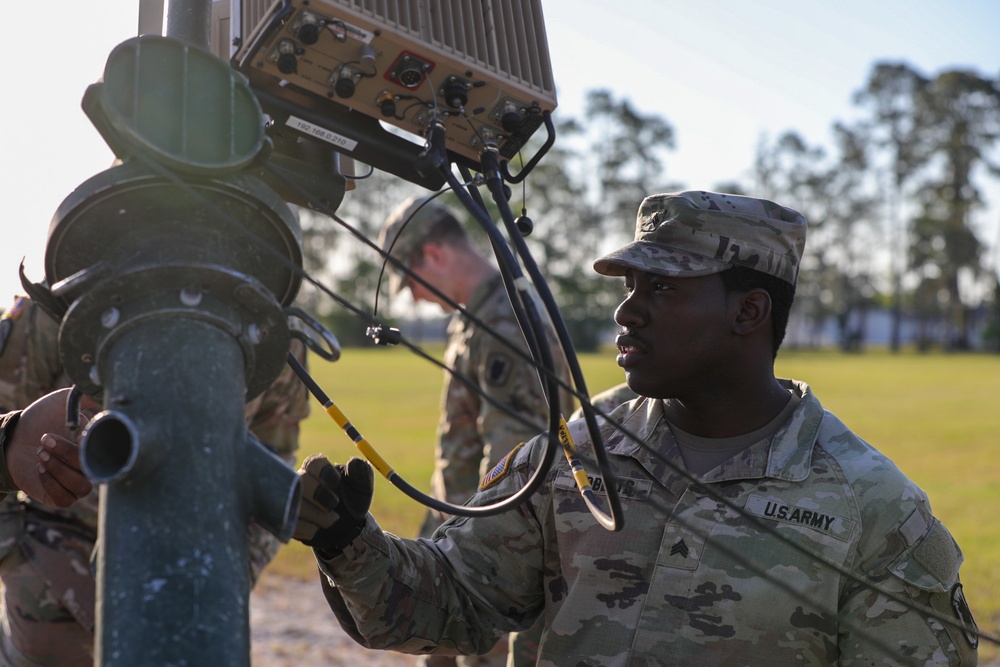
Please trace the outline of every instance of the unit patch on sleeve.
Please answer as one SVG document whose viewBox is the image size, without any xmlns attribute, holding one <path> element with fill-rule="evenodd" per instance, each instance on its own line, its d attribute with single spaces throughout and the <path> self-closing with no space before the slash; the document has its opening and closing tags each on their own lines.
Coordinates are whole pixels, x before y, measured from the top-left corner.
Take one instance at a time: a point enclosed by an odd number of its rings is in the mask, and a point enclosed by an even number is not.
<svg viewBox="0 0 1000 667">
<path fill-rule="evenodd" d="M 507 382 L 513 365 L 511 358 L 502 353 L 494 352 L 487 357 L 486 366 L 486 382 L 492 386 L 502 386 Z"/>
<path fill-rule="evenodd" d="M 977 649 L 979 644 L 979 639 L 978 628 L 963 592 L 963 588 L 961 583 L 956 583 L 952 589 L 951 596 L 952 606 L 956 614 L 963 624 L 963 629 L 965 637 L 969 644 L 973 649 Z"/>
</svg>

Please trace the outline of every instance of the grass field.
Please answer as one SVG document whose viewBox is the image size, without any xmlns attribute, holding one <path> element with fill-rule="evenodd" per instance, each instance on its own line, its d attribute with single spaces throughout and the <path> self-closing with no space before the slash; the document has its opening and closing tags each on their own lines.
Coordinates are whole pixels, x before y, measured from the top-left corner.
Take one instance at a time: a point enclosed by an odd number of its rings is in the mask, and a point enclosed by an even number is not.
<svg viewBox="0 0 1000 667">
<path fill-rule="evenodd" d="M 966 554 L 962 574 L 966 593 L 982 632 L 1000 636 L 1000 568 L 1000 470 L 995 449 L 1000 427 L 1000 356 L 869 352 L 858 355 L 824 352 L 782 351 L 777 366 L 778 375 L 807 381 L 825 406 L 847 423 L 854 431 L 880 449 L 929 494 L 936 515 L 947 525 Z M 313 358 L 311 368 L 314 377 L 360 431 L 408 482 L 426 491 L 432 468 L 432 453 L 443 371 L 402 348 L 347 349 L 341 360 L 331 365 Z M 386 530 L 405 536 L 416 534 L 424 509 L 379 477 L 372 513 Z M 303 427 L 300 455 L 321 451 L 339 462 L 357 453 L 352 443 L 315 402 L 313 412 Z M 580 362 L 591 394 L 621 381 L 623 375 L 614 362 L 614 352 L 580 356 Z M 315 571 L 310 551 L 294 542 L 281 550 L 270 570 L 287 576 L 312 577 Z M 986 641 L 981 644 L 981 660 L 1000 658 L 1000 649 Z M 441 349 L 429 349 L 440 358 Z"/>
</svg>

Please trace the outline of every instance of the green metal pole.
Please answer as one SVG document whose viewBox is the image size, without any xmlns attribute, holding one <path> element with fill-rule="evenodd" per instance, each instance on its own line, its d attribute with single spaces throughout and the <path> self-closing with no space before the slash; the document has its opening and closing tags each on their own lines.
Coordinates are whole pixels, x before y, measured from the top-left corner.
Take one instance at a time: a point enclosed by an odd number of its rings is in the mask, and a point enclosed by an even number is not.
<svg viewBox="0 0 1000 667">
<path fill-rule="evenodd" d="M 240 349 L 230 334 L 211 324 L 167 317 L 157 318 L 122 335 L 113 346 L 101 375 L 106 375 L 106 408 L 122 407 L 133 428 L 125 443 L 136 451 L 136 458 L 151 461 L 117 482 L 102 485 L 99 522 L 100 546 L 97 560 L 99 609 L 95 663 L 102 666 L 171 665 L 249 665 L 249 581 L 247 535 L 249 499 L 238 496 L 241 450 L 246 446 L 244 419 L 244 363 Z M 106 447 L 114 443 L 104 429 L 110 422 L 99 422 L 97 436 Z"/>
</svg>

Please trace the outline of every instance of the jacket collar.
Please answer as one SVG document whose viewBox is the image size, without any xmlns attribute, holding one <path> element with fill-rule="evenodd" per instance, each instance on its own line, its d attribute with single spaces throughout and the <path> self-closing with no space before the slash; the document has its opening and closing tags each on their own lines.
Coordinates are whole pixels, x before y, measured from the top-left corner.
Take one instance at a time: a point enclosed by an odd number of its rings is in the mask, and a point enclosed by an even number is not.
<svg viewBox="0 0 1000 667">
<path fill-rule="evenodd" d="M 701 477 L 698 481 L 706 483 L 719 483 L 747 479 L 769 478 L 793 482 L 803 481 L 810 474 L 813 450 L 825 411 L 806 383 L 793 380 L 778 380 L 783 386 L 795 392 L 802 399 L 789 420 L 769 439 L 762 440 Z M 690 481 L 685 474 L 676 470 L 682 463 L 679 450 L 665 419 L 662 400 L 642 398 L 633 403 L 633 409 L 623 417 L 622 425 L 626 433 L 618 430 L 605 434 L 607 451 L 612 454 L 633 457 L 656 479 L 661 480 L 669 487 Z"/>
</svg>

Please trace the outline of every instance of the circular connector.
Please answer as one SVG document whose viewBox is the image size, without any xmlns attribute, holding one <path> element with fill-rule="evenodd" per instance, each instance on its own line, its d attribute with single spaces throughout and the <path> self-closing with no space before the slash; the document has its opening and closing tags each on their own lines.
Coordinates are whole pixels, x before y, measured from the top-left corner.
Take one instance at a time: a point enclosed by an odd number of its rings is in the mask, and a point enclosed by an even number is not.
<svg viewBox="0 0 1000 667">
<path fill-rule="evenodd" d="M 468 101 L 468 94 L 466 85 L 462 81 L 452 80 L 444 85 L 442 92 L 446 102 L 451 108 L 459 109 L 465 106 Z"/>
<path fill-rule="evenodd" d="M 371 338 L 376 344 L 381 346 L 394 345 L 398 344 L 401 340 L 401 334 L 398 328 L 390 327 L 386 327 L 382 324 L 366 328 L 366 335 Z"/>
<path fill-rule="evenodd" d="M 297 72 L 297 58 L 294 54 L 288 53 L 281 53 L 277 59 L 277 66 L 280 72 L 284 74 L 293 74 Z"/>
<path fill-rule="evenodd" d="M 520 130 L 523 120 L 521 114 L 515 111 L 508 111 L 503 113 L 500 120 L 502 128 L 509 134 L 513 134 Z"/>
<path fill-rule="evenodd" d="M 376 103 L 380 110 L 380 113 L 385 117 L 395 117 L 397 110 L 395 98 L 391 93 L 385 92 L 377 98 Z"/>
<path fill-rule="evenodd" d="M 299 28 L 297 34 L 299 41 L 307 45 L 313 45 L 318 41 L 320 33 L 320 26 L 315 23 L 303 23 Z"/>
<path fill-rule="evenodd" d="M 402 86 L 408 88 L 414 88 L 420 85 L 423 78 L 423 72 L 419 64 L 413 64 L 404 67 L 398 71 L 397 77 Z"/>
<path fill-rule="evenodd" d="M 276 63 L 279 71 L 285 74 L 294 74 L 297 70 L 297 55 L 299 48 L 294 41 L 287 39 L 282 39 L 277 46 L 277 56 Z"/>
<path fill-rule="evenodd" d="M 334 91 L 339 98 L 350 98 L 355 94 L 356 86 L 353 76 L 347 72 L 343 72 L 338 78 L 334 85 Z"/>
</svg>

